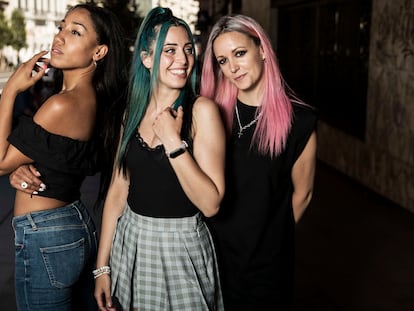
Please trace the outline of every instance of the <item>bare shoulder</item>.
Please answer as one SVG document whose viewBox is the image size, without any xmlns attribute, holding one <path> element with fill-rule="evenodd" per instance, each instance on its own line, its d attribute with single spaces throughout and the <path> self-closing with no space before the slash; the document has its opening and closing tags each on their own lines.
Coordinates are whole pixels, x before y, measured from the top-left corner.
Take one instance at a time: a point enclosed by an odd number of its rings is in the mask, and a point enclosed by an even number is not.
<svg viewBox="0 0 414 311">
<path fill-rule="evenodd" d="M 73 108 L 73 99 L 71 95 L 65 94 L 57 94 L 52 96 L 47 100 L 44 103 L 35 114 L 34 119 L 37 123 L 42 123 L 46 122 L 47 123 L 51 121 L 55 118 L 58 118 L 67 115 Z"/>
<path fill-rule="evenodd" d="M 223 124 L 218 105 L 210 99 L 202 96 L 199 96 L 194 104 L 193 111 L 193 121 L 195 132 L 199 136 L 203 134 L 213 137 L 215 134 L 220 135 L 224 134 L 224 129 Z"/>
<path fill-rule="evenodd" d="M 194 104 L 193 111 L 196 118 L 198 117 L 196 116 L 202 116 L 204 119 L 206 116 L 206 114 L 216 116 L 219 112 L 219 108 L 217 104 L 215 102 L 208 98 L 203 96 L 199 96 L 196 100 Z"/>
<path fill-rule="evenodd" d="M 34 117 L 34 121 L 48 131 L 52 133 L 70 137 L 76 139 L 88 139 L 90 133 L 90 129 L 94 122 L 95 107 L 89 99 L 81 99 L 75 92 L 69 92 L 65 93 L 60 93 L 52 96 L 39 108 Z"/>
</svg>

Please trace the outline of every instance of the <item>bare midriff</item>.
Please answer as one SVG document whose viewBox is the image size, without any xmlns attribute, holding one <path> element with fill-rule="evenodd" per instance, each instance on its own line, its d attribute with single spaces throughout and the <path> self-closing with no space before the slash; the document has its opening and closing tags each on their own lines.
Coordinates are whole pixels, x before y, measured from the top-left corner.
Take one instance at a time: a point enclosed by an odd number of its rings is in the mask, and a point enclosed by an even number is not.
<svg viewBox="0 0 414 311">
<path fill-rule="evenodd" d="M 18 216 L 28 214 L 28 213 L 51 209 L 61 207 L 66 205 L 69 203 L 63 201 L 51 198 L 38 196 L 39 195 L 31 195 L 20 191 L 16 191 L 15 201 L 14 206 L 14 216 Z"/>
</svg>

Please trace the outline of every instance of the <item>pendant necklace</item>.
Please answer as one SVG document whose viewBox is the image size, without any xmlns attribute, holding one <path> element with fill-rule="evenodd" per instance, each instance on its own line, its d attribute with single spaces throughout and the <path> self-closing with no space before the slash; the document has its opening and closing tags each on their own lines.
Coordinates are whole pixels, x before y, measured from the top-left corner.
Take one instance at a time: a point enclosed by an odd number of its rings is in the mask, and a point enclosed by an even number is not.
<svg viewBox="0 0 414 311">
<path fill-rule="evenodd" d="M 243 131 L 250 127 L 257 122 L 261 115 L 261 113 L 255 118 L 250 122 L 247 124 L 243 126 L 242 126 L 238 110 L 237 102 L 236 105 L 235 110 L 238 123 L 239 129 L 238 134 L 238 138 L 239 138 L 243 135 Z"/>
</svg>

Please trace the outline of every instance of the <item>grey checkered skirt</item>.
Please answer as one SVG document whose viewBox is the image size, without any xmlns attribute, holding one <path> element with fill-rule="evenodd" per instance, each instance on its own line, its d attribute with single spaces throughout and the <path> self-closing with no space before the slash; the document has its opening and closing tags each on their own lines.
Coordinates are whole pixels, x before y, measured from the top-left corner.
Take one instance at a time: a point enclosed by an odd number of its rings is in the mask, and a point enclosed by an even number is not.
<svg viewBox="0 0 414 311">
<path fill-rule="evenodd" d="M 112 292 L 118 299 L 124 311 L 135 307 L 140 311 L 185 311 L 224 310 L 223 305 L 216 257 L 213 242 L 209 231 L 200 214 L 191 217 L 177 218 L 156 218 L 144 216 L 134 213 L 127 204 L 123 214 L 118 220 L 117 229 L 114 237 L 110 259 L 112 286 Z"/>
</svg>

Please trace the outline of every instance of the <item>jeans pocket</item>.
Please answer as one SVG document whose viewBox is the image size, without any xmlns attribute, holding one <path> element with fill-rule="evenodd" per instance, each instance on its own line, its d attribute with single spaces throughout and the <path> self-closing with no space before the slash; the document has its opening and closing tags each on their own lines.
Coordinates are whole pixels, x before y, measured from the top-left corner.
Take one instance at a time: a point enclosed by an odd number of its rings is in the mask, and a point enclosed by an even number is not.
<svg viewBox="0 0 414 311">
<path fill-rule="evenodd" d="M 57 288 L 63 288 L 72 286 L 79 278 L 84 266 L 85 256 L 84 244 L 86 239 L 82 238 L 75 242 L 57 246 L 42 248 L 40 250 L 42 254 L 43 260 L 51 285 Z"/>
</svg>

